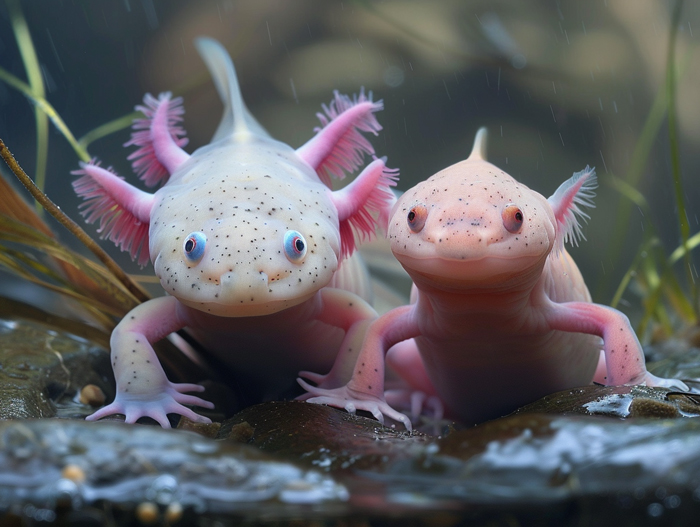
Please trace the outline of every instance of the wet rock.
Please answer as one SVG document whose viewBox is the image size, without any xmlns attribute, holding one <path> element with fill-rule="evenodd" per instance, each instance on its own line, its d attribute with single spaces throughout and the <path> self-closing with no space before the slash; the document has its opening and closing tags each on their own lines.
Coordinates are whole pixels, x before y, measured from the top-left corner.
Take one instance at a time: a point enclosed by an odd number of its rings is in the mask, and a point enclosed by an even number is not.
<svg viewBox="0 0 700 527">
<path fill-rule="evenodd" d="M 81 419 L 94 412 L 95 407 L 113 399 L 115 392 L 115 381 L 109 358 L 109 335 L 84 324 L 52 315 L 18 302 L 0 297 L 0 419 L 60 417 Z M 164 340 L 156 345 L 157 350 L 163 348 L 167 351 L 164 367 L 170 379 L 176 382 L 197 382 L 204 373 L 200 367 L 191 367 L 191 361 L 168 341 Z M 231 388 L 218 381 L 207 380 L 204 384 L 206 388 L 205 397 L 215 403 L 215 409 L 201 412 L 216 421 L 220 421 L 240 407 L 239 399 Z M 123 420 L 123 417 L 111 417 L 110 420 Z M 143 421 L 155 422 L 145 417 Z M 177 425 L 176 417 L 172 424 Z"/>
<path fill-rule="evenodd" d="M 243 411 L 223 423 L 219 437 L 225 438 L 234 436 L 264 451 L 273 452 L 288 459 L 294 459 L 321 470 L 332 472 L 340 470 L 376 470 L 396 458 L 416 456 L 433 440 L 428 436 L 384 427 L 375 420 L 353 415 L 325 406 L 295 401 L 261 403 Z"/>
<path fill-rule="evenodd" d="M 246 421 L 225 427 L 228 431 L 228 435 L 224 437 L 220 437 L 220 439 L 230 439 L 237 442 L 243 443 L 247 443 L 253 439 L 256 430 Z"/>
<path fill-rule="evenodd" d="M 161 510 L 173 504 L 191 514 L 252 514 L 257 517 L 262 510 L 271 516 L 294 510 L 296 514 L 310 504 L 318 505 L 327 502 L 340 506 L 348 499 L 345 487 L 318 472 L 281 461 L 248 446 L 229 442 L 216 442 L 191 433 L 146 426 L 111 423 L 95 423 L 67 420 L 25 420 L 0 422 L 0 511 L 11 511 L 17 503 L 30 504 L 38 510 L 53 511 L 54 520 L 59 503 L 69 510 L 82 509 L 104 501 L 144 513 L 146 508 L 160 516 Z"/>
<path fill-rule="evenodd" d="M 647 417 L 652 418 L 689 417 L 700 416 L 700 401 L 693 395 L 672 392 L 667 389 L 642 386 L 609 386 L 591 385 L 552 394 L 517 410 L 514 414 L 540 413 L 566 415 L 574 414 L 619 417 Z"/>
<path fill-rule="evenodd" d="M 384 428 L 374 420 L 350 415 L 336 409 L 295 402 L 267 403 L 250 408 L 222 425 L 222 433 L 241 424 L 252 433 L 248 442 L 265 451 L 327 471 L 348 487 L 351 505 L 372 511 L 443 510 L 460 511 L 459 518 L 471 518 L 475 524 L 522 525 L 546 517 L 550 525 L 579 525 L 582 513 L 594 525 L 641 525 L 660 518 L 678 525 L 692 525 L 700 505 L 700 420 L 694 418 L 656 419 L 643 418 L 621 419 L 619 397 L 628 399 L 627 415 L 634 415 L 636 405 L 668 408 L 683 415 L 668 391 L 649 389 L 614 390 L 603 387 L 591 387 L 569 395 L 568 406 L 576 410 L 569 416 L 523 412 L 453 433 L 441 439 Z M 592 402 L 605 407 L 605 397 L 614 399 L 599 416 L 582 415 L 585 405 Z M 641 413 L 664 416 L 664 412 L 645 410 Z"/>
<path fill-rule="evenodd" d="M 400 460 L 373 478 L 388 487 L 387 501 L 403 498 L 392 495 L 420 492 L 423 499 L 450 504 L 456 502 L 483 512 L 495 508 L 522 521 L 530 513 L 552 525 L 580 525 L 581 518 L 587 518 L 590 525 L 641 525 L 662 517 L 665 524 L 692 525 L 700 499 L 700 421 L 695 419 L 651 420 L 623 420 L 595 417 L 522 414 L 497 420 L 466 430 L 456 432 L 438 441 L 432 457 L 421 460 Z"/>
<path fill-rule="evenodd" d="M 92 382 L 90 401 L 102 390 L 113 396 L 107 349 L 99 340 L 94 342 L 40 323 L 11 318 L 0 323 L 0 391 L 2 416 L 70 416 L 81 421 L 46 419 L 0 423 L 0 521 L 61 521 L 68 524 L 165 523 L 242 519 L 255 523 L 271 516 L 283 523 L 299 517 L 331 521 L 354 511 L 360 524 L 374 519 L 400 518 L 402 525 L 451 525 L 466 521 L 474 525 L 525 525 L 546 517 L 555 525 L 579 525 L 582 516 L 596 525 L 636 525 L 661 520 L 692 526 L 700 506 L 700 425 L 700 396 L 657 388 L 587 386 L 550 395 L 504 418 L 439 437 L 381 426 L 377 421 L 323 406 L 291 401 L 269 402 L 247 408 L 222 423 L 199 425 L 182 418 L 178 427 L 199 434 L 114 423 L 84 423 L 81 418 L 93 409 L 74 400 L 75 393 Z M 693 355 L 671 354 L 680 375 L 694 363 Z M 236 399 L 223 387 L 220 397 Z"/>
<path fill-rule="evenodd" d="M 467 462 L 456 472 L 470 480 L 482 482 L 478 495 L 488 496 L 490 485 L 497 485 L 501 498 L 549 497 L 595 493 L 644 493 L 652 495 L 659 486 L 684 492 L 691 498 L 700 490 L 700 420 L 693 419 L 621 421 L 601 418 L 559 417 L 548 415 L 516 415 L 457 432 L 438 442 L 440 454 L 462 459 Z"/>
<path fill-rule="evenodd" d="M 180 430 L 193 432 L 205 437 L 212 438 L 216 438 L 219 433 L 222 424 L 218 422 L 204 423 L 197 423 L 183 416 L 178 422 L 177 429 Z"/>
<path fill-rule="evenodd" d="M 109 354 L 103 345 L 41 323 L 18 318 L 0 319 L 0 419 L 64 416 L 83 417 L 92 411 L 90 406 L 72 403 L 73 396 L 86 385 L 91 384 L 113 397 L 113 388 L 105 381 L 111 373 Z"/>
</svg>

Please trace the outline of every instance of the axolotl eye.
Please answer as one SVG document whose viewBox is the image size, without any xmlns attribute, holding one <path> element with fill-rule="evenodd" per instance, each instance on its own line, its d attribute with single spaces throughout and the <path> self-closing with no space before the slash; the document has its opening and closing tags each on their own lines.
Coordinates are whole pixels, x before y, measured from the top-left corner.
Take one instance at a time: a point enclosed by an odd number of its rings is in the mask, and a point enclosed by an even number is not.
<svg viewBox="0 0 700 527">
<path fill-rule="evenodd" d="M 204 253 L 207 239 L 205 233 L 197 231 L 188 235 L 183 244 L 183 250 L 188 260 L 195 262 L 200 260 Z"/>
<path fill-rule="evenodd" d="M 290 230 L 285 233 L 284 240 L 284 246 L 285 254 L 290 261 L 297 262 L 304 258 L 307 250 L 307 246 L 304 238 L 298 231 Z"/>
<path fill-rule="evenodd" d="M 519 207 L 511 203 L 504 208 L 502 214 L 502 218 L 504 226 L 510 233 L 518 233 L 522 226 L 524 219 L 523 213 Z"/>
<path fill-rule="evenodd" d="M 416 233 L 420 232 L 423 228 L 428 214 L 427 208 L 423 205 L 419 204 L 412 207 L 409 211 L 407 215 L 407 223 L 409 227 L 412 232 Z"/>
</svg>

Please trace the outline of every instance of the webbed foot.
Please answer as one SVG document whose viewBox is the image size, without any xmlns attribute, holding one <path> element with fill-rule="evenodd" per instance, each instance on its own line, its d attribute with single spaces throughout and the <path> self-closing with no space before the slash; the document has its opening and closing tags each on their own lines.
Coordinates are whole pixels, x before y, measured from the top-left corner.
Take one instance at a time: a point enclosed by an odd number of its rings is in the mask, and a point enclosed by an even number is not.
<svg viewBox="0 0 700 527">
<path fill-rule="evenodd" d="M 307 403 L 322 404 L 344 409 L 351 414 L 355 414 L 357 410 L 366 411 L 370 413 L 382 424 L 384 424 L 384 415 L 403 424 L 408 431 L 412 430 L 411 421 L 407 416 L 394 410 L 386 401 L 369 394 L 359 392 L 352 389 L 347 386 L 331 389 L 327 389 L 316 387 L 310 385 L 302 379 L 298 377 L 297 382 L 308 392 L 308 396 L 304 396 Z"/>
<path fill-rule="evenodd" d="M 210 419 L 196 413 L 182 404 L 187 404 L 211 409 L 215 405 L 196 396 L 186 394 L 181 392 L 204 392 L 204 387 L 194 384 L 178 384 L 169 382 L 164 390 L 154 394 L 142 394 L 134 395 L 118 391 L 114 401 L 110 404 L 98 410 L 86 418 L 86 420 L 94 421 L 110 415 L 121 414 L 125 415 L 125 423 L 135 423 L 140 417 L 149 417 L 155 420 L 164 428 L 171 428 L 166 414 L 172 413 L 184 416 L 197 423 L 211 423 Z"/>
<path fill-rule="evenodd" d="M 444 415 L 444 406 L 439 397 L 433 395 L 429 395 L 422 391 L 407 389 L 394 389 L 385 391 L 385 400 L 395 407 L 410 408 L 412 421 L 417 421 L 420 416 L 424 415 L 428 416 L 431 420 L 438 421 L 442 419 Z"/>
</svg>

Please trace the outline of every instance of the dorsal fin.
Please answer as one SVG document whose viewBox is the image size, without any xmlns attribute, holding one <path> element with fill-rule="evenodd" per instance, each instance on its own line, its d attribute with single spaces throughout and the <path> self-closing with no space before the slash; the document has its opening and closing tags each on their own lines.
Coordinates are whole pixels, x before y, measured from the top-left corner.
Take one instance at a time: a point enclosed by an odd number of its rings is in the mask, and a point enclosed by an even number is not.
<svg viewBox="0 0 700 527">
<path fill-rule="evenodd" d="M 564 243 L 568 241 L 577 246 L 580 239 L 586 240 L 581 227 L 581 219 L 585 222 L 591 217 L 579 207 L 581 206 L 595 208 L 593 200 L 597 186 L 597 179 L 594 168 L 587 166 L 583 171 L 576 173 L 569 179 L 562 183 L 552 196 L 547 199 L 553 209 L 556 220 L 556 231 L 554 253 L 557 254 L 563 250 Z"/>
<path fill-rule="evenodd" d="M 226 49 L 216 40 L 206 37 L 195 38 L 195 45 L 211 74 L 215 86 L 224 106 L 224 111 L 222 119 L 213 138 L 212 142 L 228 137 L 235 136 L 241 139 L 254 135 L 265 137 L 271 137 L 250 113 L 243 100 L 234 65 Z"/>
<path fill-rule="evenodd" d="M 467 160 L 481 160 L 486 161 L 486 154 L 488 133 L 486 127 L 481 127 L 477 132 L 475 138 L 472 150 Z"/>
</svg>

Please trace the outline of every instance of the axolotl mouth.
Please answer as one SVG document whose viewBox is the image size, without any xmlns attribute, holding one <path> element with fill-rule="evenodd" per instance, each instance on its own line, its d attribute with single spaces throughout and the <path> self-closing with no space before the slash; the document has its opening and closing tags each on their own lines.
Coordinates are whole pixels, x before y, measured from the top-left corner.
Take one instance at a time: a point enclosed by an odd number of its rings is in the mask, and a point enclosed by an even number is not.
<svg viewBox="0 0 700 527">
<path fill-rule="evenodd" d="M 307 300 L 326 283 L 322 283 L 322 277 L 317 276 L 309 281 L 314 282 L 314 287 L 308 288 L 289 270 L 274 271 L 269 274 L 262 270 L 256 272 L 232 270 L 222 275 L 217 280 L 195 281 L 183 284 L 185 292 L 181 293 L 179 287 L 169 288 L 167 282 L 163 285 L 169 293 L 177 297 L 183 304 L 204 312 L 219 316 L 256 316 L 270 314 L 291 307 Z"/>
</svg>

